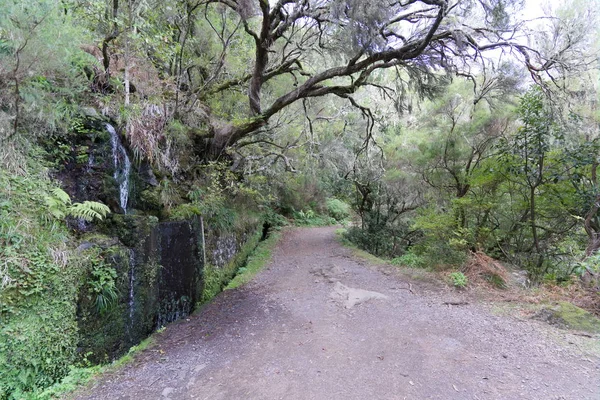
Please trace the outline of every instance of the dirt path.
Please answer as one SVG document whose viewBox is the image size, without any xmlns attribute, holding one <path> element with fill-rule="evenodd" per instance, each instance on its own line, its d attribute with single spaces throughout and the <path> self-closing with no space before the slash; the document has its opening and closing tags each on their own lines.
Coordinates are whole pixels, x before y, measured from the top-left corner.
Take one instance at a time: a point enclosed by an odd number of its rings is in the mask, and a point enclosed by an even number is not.
<svg viewBox="0 0 600 400">
<path fill-rule="evenodd" d="M 415 282 L 410 285 L 406 279 L 364 264 L 335 242 L 333 228 L 306 228 L 287 232 L 268 267 L 251 283 L 240 289 L 223 293 L 188 321 L 173 324 L 160 334 L 156 345 L 142 353 L 133 364 L 102 378 L 76 398 L 83 399 L 211 399 L 326 399 L 544 399 L 600 400 L 600 360 L 579 350 L 579 345 L 555 342 L 554 337 L 569 335 L 539 322 L 492 315 L 484 305 L 449 306 L 442 303 L 455 300 L 456 294 L 450 289 L 435 291 Z"/>
</svg>

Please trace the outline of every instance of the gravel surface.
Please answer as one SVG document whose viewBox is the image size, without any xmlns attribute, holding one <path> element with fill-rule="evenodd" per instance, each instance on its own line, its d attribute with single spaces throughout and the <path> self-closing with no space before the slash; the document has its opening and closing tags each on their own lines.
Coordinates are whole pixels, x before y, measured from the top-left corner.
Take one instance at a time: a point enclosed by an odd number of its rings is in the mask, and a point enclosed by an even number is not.
<svg viewBox="0 0 600 400">
<path fill-rule="evenodd" d="M 336 243 L 334 228 L 301 228 L 286 232 L 269 265 L 250 283 L 241 288 L 224 292 L 189 319 L 171 325 L 157 336 L 156 344 L 138 355 L 134 362 L 114 372 L 104 375 L 73 397 L 80 399 L 293 399 L 481 399 L 600 400 L 600 359 L 581 350 L 592 338 L 578 337 L 578 343 L 556 339 L 570 335 L 538 321 L 493 315 L 487 306 L 470 300 L 464 305 L 464 296 L 451 289 L 410 280 L 388 268 L 374 266 L 352 257 L 352 252 Z"/>
</svg>

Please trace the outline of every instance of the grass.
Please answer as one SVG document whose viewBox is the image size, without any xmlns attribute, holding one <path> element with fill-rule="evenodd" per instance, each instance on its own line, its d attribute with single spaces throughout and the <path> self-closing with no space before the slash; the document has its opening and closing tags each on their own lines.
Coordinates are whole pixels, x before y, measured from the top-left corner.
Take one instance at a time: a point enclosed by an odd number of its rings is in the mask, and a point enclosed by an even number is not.
<svg viewBox="0 0 600 400">
<path fill-rule="evenodd" d="M 234 289 L 239 287 L 247 283 L 253 279 L 259 271 L 263 269 L 266 264 L 270 261 L 273 250 L 281 238 L 281 232 L 272 232 L 268 238 L 260 243 L 255 249 L 252 254 L 248 257 L 246 266 L 240 268 L 237 275 L 232 279 L 226 287 L 225 290 Z"/>
</svg>

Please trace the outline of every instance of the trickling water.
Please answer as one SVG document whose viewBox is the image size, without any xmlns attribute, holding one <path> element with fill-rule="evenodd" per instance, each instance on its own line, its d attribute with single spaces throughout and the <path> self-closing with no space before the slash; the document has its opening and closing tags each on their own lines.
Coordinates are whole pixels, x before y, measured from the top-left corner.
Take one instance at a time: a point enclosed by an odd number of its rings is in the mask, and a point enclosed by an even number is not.
<svg viewBox="0 0 600 400">
<path fill-rule="evenodd" d="M 136 278 L 135 273 L 135 253 L 133 249 L 129 249 L 129 270 L 128 274 L 129 282 L 129 291 L 128 300 L 129 314 L 127 324 L 127 333 L 130 340 L 134 339 L 132 330 L 134 326 L 135 300 L 135 292 L 134 290 Z"/>
<path fill-rule="evenodd" d="M 86 170 L 87 173 L 91 173 L 95 162 L 95 159 L 93 153 L 90 153 L 88 156 L 88 161 L 87 165 Z"/>
<path fill-rule="evenodd" d="M 88 224 L 85 220 L 81 218 L 77 218 L 76 220 L 77 228 L 79 231 L 85 231 L 87 228 Z"/>
<path fill-rule="evenodd" d="M 124 213 L 127 213 L 127 206 L 129 194 L 129 179 L 131 167 L 131 163 L 126 151 L 122 144 L 118 135 L 114 127 L 107 123 L 105 126 L 111 136 L 111 140 L 113 161 L 115 171 L 113 176 L 119 185 L 119 203 Z"/>
<path fill-rule="evenodd" d="M 130 258 L 129 263 L 130 267 L 129 274 L 129 311 L 130 323 L 133 324 L 133 319 L 135 303 L 134 291 L 135 279 L 135 254 L 133 249 L 130 249 Z"/>
</svg>

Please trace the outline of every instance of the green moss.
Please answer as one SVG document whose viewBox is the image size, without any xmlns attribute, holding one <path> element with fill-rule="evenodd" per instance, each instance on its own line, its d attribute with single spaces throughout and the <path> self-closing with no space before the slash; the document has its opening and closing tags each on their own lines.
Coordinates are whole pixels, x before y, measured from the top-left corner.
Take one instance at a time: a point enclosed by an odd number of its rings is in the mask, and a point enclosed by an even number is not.
<svg viewBox="0 0 600 400">
<path fill-rule="evenodd" d="M 139 197 L 139 203 L 136 208 L 147 210 L 159 210 L 162 206 L 160 196 L 160 191 L 155 187 L 151 187 L 141 191 Z"/>
<path fill-rule="evenodd" d="M 238 269 L 238 273 L 229 283 L 225 289 L 233 289 L 239 287 L 252 280 L 261 269 L 268 263 L 271 258 L 272 252 L 274 248 L 278 243 L 281 236 L 279 232 L 274 232 L 267 239 L 259 244 L 248 258 L 245 266 Z"/>
<path fill-rule="evenodd" d="M 590 333 L 600 333 L 600 320 L 592 314 L 568 302 L 561 301 L 550 307 L 546 307 L 539 312 L 536 317 L 558 326 L 565 328 L 582 331 Z"/>
<path fill-rule="evenodd" d="M 244 244 L 234 257 L 224 267 L 220 268 L 210 265 L 205 266 L 203 273 L 204 288 L 201 297 L 201 304 L 209 301 L 225 288 L 234 278 L 240 269 L 244 268 L 249 256 L 256 248 L 262 236 L 262 231 L 256 231 Z"/>
</svg>

